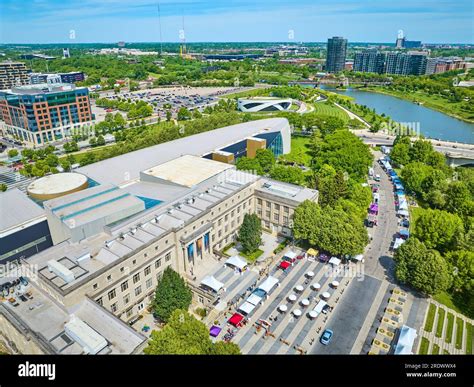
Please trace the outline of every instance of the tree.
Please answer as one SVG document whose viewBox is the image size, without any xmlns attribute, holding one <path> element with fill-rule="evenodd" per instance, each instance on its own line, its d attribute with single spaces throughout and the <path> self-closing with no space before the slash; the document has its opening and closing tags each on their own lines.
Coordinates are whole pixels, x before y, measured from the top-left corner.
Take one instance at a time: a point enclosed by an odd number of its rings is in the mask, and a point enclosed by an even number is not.
<svg viewBox="0 0 474 387">
<path fill-rule="evenodd" d="M 295 209 L 294 218 L 294 225 L 293 229 L 295 238 L 300 238 L 306 240 L 311 244 L 322 250 L 334 255 L 353 255 L 362 253 L 368 242 L 368 237 L 367 232 L 355 210 L 355 205 L 349 202 L 343 203 L 335 208 L 328 206 L 322 208 L 317 203 L 306 200 Z"/>
<path fill-rule="evenodd" d="M 474 215 L 474 202 L 468 187 L 466 183 L 462 181 L 455 181 L 450 184 L 447 189 L 446 194 L 446 202 L 445 209 L 450 212 L 455 213 L 463 217 L 468 217 Z"/>
<path fill-rule="evenodd" d="M 401 245 L 396 251 L 394 255 L 394 259 L 396 263 L 395 273 L 398 280 L 409 285 L 425 294 L 432 295 L 437 294 L 448 289 L 451 283 L 451 279 L 447 262 L 441 256 L 436 250 L 430 250 L 421 242 L 416 237 L 411 237 L 408 241 Z"/>
<path fill-rule="evenodd" d="M 431 141 L 420 139 L 414 142 L 411 147 L 409 151 L 410 161 L 426 162 L 428 158 L 434 151 Z"/>
<path fill-rule="evenodd" d="M 425 244 L 426 247 L 430 249 L 435 249 L 443 252 L 455 248 L 457 241 L 463 233 L 463 224 L 461 218 L 455 214 L 452 214 L 445 211 L 429 209 L 420 209 L 420 214 L 416 219 L 413 226 L 413 235 Z"/>
<path fill-rule="evenodd" d="M 255 159 L 260 165 L 264 173 L 269 173 L 271 169 L 272 169 L 276 162 L 275 157 L 271 149 L 260 149 L 256 151 L 256 154 Z"/>
<path fill-rule="evenodd" d="M 6 184 L 2 183 L 0 185 L 0 192 L 5 192 L 8 188 L 8 186 Z"/>
<path fill-rule="evenodd" d="M 236 167 L 238 170 L 251 171 L 259 175 L 263 175 L 263 170 L 260 164 L 255 158 L 253 159 L 243 156 L 238 159 L 236 163 Z"/>
<path fill-rule="evenodd" d="M 169 110 L 167 110 L 166 113 L 166 121 L 171 121 L 172 115 L 171 111 Z"/>
<path fill-rule="evenodd" d="M 105 140 L 103 136 L 101 135 L 100 134 L 97 138 L 96 144 L 97 146 L 101 146 L 105 145 Z"/>
<path fill-rule="evenodd" d="M 474 291 L 474 252 L 470 251 L 462 250 L 457 251 L 452 251 L 446 254 L 446 258 L 447 262 L 451 265 L 452 269 L 453 277 L 453 282 L 452 284 L 454 291 Z"/>
<path fill-rule="evenodd" d="M 344 174 L 340 171 L 335 172 L 334 168 L 329 165 L 325 165 L 315 174 L 316 182 L 316 186 L 319 192 L 319 202 L 321 206 L 334 206 L 338 199 L 345 197 L 348 193 L 348 188 L 347 181 Z"/>
<path fill-rule="evenodd" d="M 153 310 L 162 321 L 167 322 L 173 312 L 177 309 L 187 310 L 192 300 L 192 293 L 185 281 L 181 276 L 170 267 L 168 266 L 165 270 L 157 286 L 153 303 Z"/>
<path fill-rule="evenodd" d="M 9 159 L 10 158 L 14 158 L 14 157 L 18 156 L 19 153 L 17 149 L 10 149 L 7 154 L 8 154 Z"/>
<path fill-rule="evenodd" d="M 191 119 L 191 113 L 187 108 L 183 106 L 178 111 L 177 116 L 177 120 L 179 121 Z"/>
<path fill-rule="evenodd" d="M 273 179 L 293 184 L 300 185 L 304 185 L 305 181 L 305 176 L 303 172 L 300 168 L 296 167 L 287 167 L 280 165 L 276 165 L 270 172 L 270 177 Z"/>
<path fill-rule="evenodd" d="M 422 187 L 422 183 L 427 176 L 432 172 L 433 168 L 428 166 L 421 162 L 412 162 L 407 165 L 403 168 L 401 172 L 401 176 L 407 188 L 412 191 L 419 195 L 421 195 L 423 191 Z"/>
<path fill-rule="evenodd" d="M 239 241 L 242 245 L 244 252 L 249 253 L 253 253 L 258 249 L 262 242 L 261 238 L 262 230 L 261 225 L 261 221 L 256 214 L 245 214 L 242 224 L 239 231 Z"/>
<path fill-rule="evenodd" d="M 168 322 L 164 328 L 160 331 L 153 331 L 147 348 L 143 349 L 145 354 L 156 355 L 174 354 L 199 355 L 241 354 L 239 348 L 235 343 L 218 342 L 214 344 L 210 339 L 208 329 L 206 325 L 184 310 L 177 309 L 172 313 Z"/>
<path fill-rule="evenodd" d="M 409 163 L 410 159 L 409 153 L 411 145 L 410 137 L 406 136 L 399 136 L 394 142 L 393 148 L 390 154 L 391 159 L 399 165 L 405 165 Z"/>
</svg>

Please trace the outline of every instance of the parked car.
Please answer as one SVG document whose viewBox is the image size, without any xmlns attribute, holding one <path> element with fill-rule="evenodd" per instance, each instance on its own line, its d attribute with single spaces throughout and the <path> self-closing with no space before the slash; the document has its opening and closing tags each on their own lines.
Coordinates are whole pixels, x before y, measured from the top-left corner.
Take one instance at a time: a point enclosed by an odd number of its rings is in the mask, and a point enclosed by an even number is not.
<svg viewBox="0 0 474 387">
<path fill-rule="evenodd" d="M 325 330 L 322 335 L 320 339 L 321 344 L 326 345 L 328 345 L 329 344 L 331 340 L 333 335 L 333 331 L 330 329 L 325 329 Z"/>
</svg>

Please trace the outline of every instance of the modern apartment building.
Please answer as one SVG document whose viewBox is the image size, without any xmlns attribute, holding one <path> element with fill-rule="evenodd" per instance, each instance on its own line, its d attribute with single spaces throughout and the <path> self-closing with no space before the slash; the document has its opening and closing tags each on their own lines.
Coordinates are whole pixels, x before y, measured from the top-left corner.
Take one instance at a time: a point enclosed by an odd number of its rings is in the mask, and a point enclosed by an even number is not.
<svg viewBox="0 0 474 387">
<path fill-rule="evenodd" d="M 406 53 L 394 52 L 387 54 L 386 59 L 385 72 L 389 74 L 406 75 L 424 75 L 426 72 L 428 53 L 421 51 L 416 52 L 410 52 Z"/>
<path fill-rule="evenodd" d="M 0 63 L 0 90 L 9 89 L 13 87 L 29 84 L 29 70 L 24 63 L 18 62 L 12 62 L 9 61 Z"/>
<path fill-rule="evenodd" d="M 68 134 L 72 127 L 91 122 L 94 118 L 91 110 L 88 92 L 88 88 L 77 88 L 71 84 L 63 84 L 52 83 L 14 87 L 10 90 L 0 91 L 0 119 L 3 123 L 3 130 L 4 134 L 18 139 L 28 146 L 41 146 L 48 142 L 61 139 Z"/>
<path fill-rule="evenodd" d="M 328 39 L 327 46 L 326 71 L 332 73 L 336 73 L 344 70 L 346 58 L 347 44 L 347 39 L 340 37 L 334 37 Z"/>
<path fill-rule="evenodd" d="M 385 69 L 385 54 L 380 52 L 376 50 L 367 50 L 355 54 L 353 69 L 355 71 L 362 72 L 383 73 Z"/>
</svg>

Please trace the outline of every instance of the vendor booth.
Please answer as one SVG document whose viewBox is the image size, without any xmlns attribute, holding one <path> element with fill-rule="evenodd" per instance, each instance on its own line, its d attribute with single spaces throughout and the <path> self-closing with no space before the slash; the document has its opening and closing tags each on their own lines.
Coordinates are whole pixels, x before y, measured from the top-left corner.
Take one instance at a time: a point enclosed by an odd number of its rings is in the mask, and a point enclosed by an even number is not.
<svg viewBox="0 0 474 387">
<path fill-rule="evenodd" d="M 211 291 L 215 293 L 219 293 L 220 290 L 223 289 L 224 284 L 217 280 L 215 277 L 211 276 L 207 276 L 201 281 L 200 286 L 205 290 Z"/>
<path fill-rule="evenodd" d="M 227 259 L 225 262 L 226 265 L 235 270 L 239 270 L 241 272 L 245 271 L 247 267 L 248 266 L 246 261 L 239 256 L 235 255 Z"/>
</svg>

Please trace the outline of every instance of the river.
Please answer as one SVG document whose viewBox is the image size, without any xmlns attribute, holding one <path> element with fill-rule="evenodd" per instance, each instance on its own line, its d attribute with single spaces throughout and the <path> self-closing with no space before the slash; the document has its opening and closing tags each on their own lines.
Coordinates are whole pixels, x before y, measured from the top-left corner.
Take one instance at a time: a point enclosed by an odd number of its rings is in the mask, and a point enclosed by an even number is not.
<svg viewBox="0 0 474 387">
<path fill-rule="evenodd" d="M 325 89 L 349 96 L 353 97 L 358 104 L 363 105 L 375 110 L 378 114 L 384 114 L 391 117 L 394 121 L 406 123 L 416 123 L 424 136 L 435 139 L 465 143 L 474 144 L 474 124 L 468 123 L 449 116 L 445 114 L 405 100 L 388 95 L 373 92 L 363 91 L 355 89 L 339 90 L 323 87 Z"/>
</svg>

